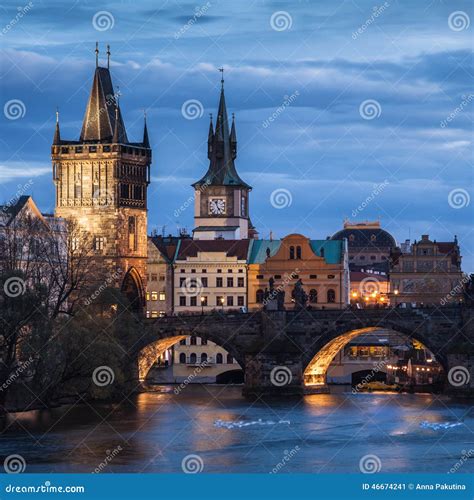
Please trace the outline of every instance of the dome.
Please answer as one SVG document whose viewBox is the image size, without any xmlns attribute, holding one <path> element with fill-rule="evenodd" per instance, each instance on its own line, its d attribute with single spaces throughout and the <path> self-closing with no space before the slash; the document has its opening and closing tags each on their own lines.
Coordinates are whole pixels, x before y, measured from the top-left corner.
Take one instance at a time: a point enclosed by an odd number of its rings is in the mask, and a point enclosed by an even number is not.
<svg viewBox="0 0 474 500">
<path fill-rule="evenodd" d="M 349 248 L 365 248 L 369 247 L 378 248 L 396 248 L 396 241 L 392 235 L 379 227 L 370 227 L 356 226 L 347 227 L 335 233 L 331 238 L 333 240 L 339 240 L 345 238 L 347 239 Z"/>
</svg>

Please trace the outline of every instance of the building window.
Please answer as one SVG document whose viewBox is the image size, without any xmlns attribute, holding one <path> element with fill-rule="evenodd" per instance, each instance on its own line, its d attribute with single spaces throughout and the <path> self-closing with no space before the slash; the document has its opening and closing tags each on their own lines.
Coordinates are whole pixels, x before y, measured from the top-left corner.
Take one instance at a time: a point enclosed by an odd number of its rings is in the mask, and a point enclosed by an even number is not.
<svg viewBox="0 0 474 500">
<path fill-rule="evenodd" d="M 257 274 L 256 279 L 264 279 L 264 275 L 260 275 L 262 274 L 258 275 Z"/>
<path fill-rule="evenodd" d="M 151 300 L 154 301 L 158 300 L 158 293 L 156 291 L 152 291 L 151 294 Z"/>
<path fill-rule="evenodd" d="M 371 260 L 376 260 L 376 256 L 373 255 L 371 256 L 370 257 Z"/>
<path fill-rule="evenodd" d="M 151 281 L 157 281 L 157 274 L 151 274 Z"/>
<path fill-rule="evenodd" d="M 237 298 L 237 302 L 238 306 L 243 306 L 245 305 L 244 300 L 244 296 L 238 296 Z"/>
<path fill-rule="evenodd" d="M 195 337 L 191 337 L 190 340 L 190 345 L 197 345 L 197 338 Z"/>
<path fill-rule="evenodd" d="M 185 273 L 185 269 L 180 269 L 180 273 Z"/>
<path fill-rule="evenodd" d="M 201 277 L 201 281 L 202 287 L 208 287 L 208 279 L 207 277 L 203 277 L 202 279 Z"/>
<path fill-rule="evenodd" d="M 281 275 L 279 274 L 277 274 L 273 276 L 275 277 L 273 278 L 277 279 L 281 279 Z"/>
<path fill-rule="evenodd" d="M 196 353 L 191 353 L 190 356 L 190 364 L 196 364 L 197 362 L 197 357 Z"/>
<path fill-rule="evenodd" d="M 179 363 L 184 364 L 186 363 L 186 354 L 184 353 L 180 353 L 179 358 Z"/>
<path fill-rule="evenodd" d="M 129 246 L 129 250 L 132 251 L 136 251 L 137 249 L 137 224 L 136 217 L 131 215 L 128 219 L 128 224 Z"/>
<path fill-rule="evenodd" d="M 294 246 L 290 246 L 289 253 L 289 258 L 292 260 L 296 259 L 295 258 L 295 250 Z"/>
<path fill-rule="evenodd" d="M 202 269 L 201 273 L 202 272 L 204 274 L 208 273 L 207 272 L 207 269 Z"/>
<path fill-rule="evenodd" d="M 244 278 L 242 277 L 238 277 L 238 287 L 243 287 L 245 286 L 244 282 Z"/>
<path fill-rule="evenodd" d="M 216 358 L 216 364 L 222 364 L 223 362 L 223 355 L 221 353 L 217 353 Z"/>
<path fill-rule="evenodd" d="M 263 303 L 264 299 L 264 291 L 262 289 L 258 289 L 256 293 L 256 302 L 259 303 Z"/>
<path fill-rule="evenodd" d="M 365 256 L 360 256 L 359 259 L 361 260 L 365 260 Z"/>
<path fill-rule="evenodd" d="M 208 304 L 208 297 L 206 296 L 201 296 L 200 299 L 200 303 L 202 307 L 207 306 Z"/>
<path fill-rule="evenodd" d="M 216 305 L 219 306 L 223 306 L 224 304 L 224 297 L 222 296 L 217 296 L 216 299 Z"/>
<path fill-rule="evenodd" d="M 228 354 L 227 355 L 227 364 L 233 364 L 233 359 L 232 355 Z"/>
<path fill-rule="evenodd" d="M 311 289 L 309 293 L 309 302 L 314 304 L 318 302 L 318 294 L 316 289 Z"/>
<path fill-rule="evenodd" d="M 182 339 L 180 341 L 180 345 L 186 345 L 186 338 Z"/>
<path fill-rule="evenodd" d="M 221 277 L 217 277 L 216 280 L 216 287 L 222 287 L 223 285 L 223 278 Z"/>
<path fill-rule="evenodd" d="M 233 296 L 227 296 L 227 306 L 233 306 L 234 304 Z"/>
<path fill-rule="evenodd" d="M 179 282 L 179 286 L 182 287 L 185 285 L 186 279 L 187 278 L 181 277 L 180 276 Z"/>
<path fill-rule="evenodd" d="M 196 269 L 191 269 L 191 273 L 196 273 Z"/>
<path fill-rule="evenodd" d="M 150 301 L 150 292 L 146 292 L 146 301 Z"/>
<path fill-rule="evenodd" d="M 239 273 L 243 273 L 243 269 L 239 269 L 238 272 Z"/>
<path fill-rule="evenodd" d="M 228 273 L 233 273 L 233 270 L 232 269 L 228 269 Z"/>
<path fill-rule="evenodd" d="M 179 305 L 182 306 L 186 306 L 186 296 L 180 296 L 179 299 Z"/>
<path fill-rule="evenodd" d="M 227 281 L 227 287 L 233 287 L 233 278 L 229 278 L 228 276 Z"/>
<path fill-rule="evenodd" d="M 201 345 L 208 345 L 208 341 L 205 339 L 201 339 Z"/>
<path fill-rule="evenodd" d="M 190 299 L 190 306 L 194 306 L 193 307 L 197 305 L 197 297 L 195 296 L 191 296 Z"/>
<path fill-rule="evenodd" d="M 222 269 L 217 269 L 217 273 L 222 273 Z"/>
<path fill-rule="evenodd" d="M 302 253 L 301 246 L 297 246 L 296 249 L 296 259 L 301 259 L 302 257 Z"/>
<path fill-rule="evenodd" d="M 166 296 L 165 292 L 161 291 L 159 294 L 159 299 L 160 301 L 164 301 L 166 300 Z"/>
<path fill-rule="evenodd" d="M 208 357 L 207 354 L 208 353 L 202 353 L 201 356 L 201 363 L 207 362 Z"/>
<path fill-rule="evenodd" d="M 316 279 L 319 277 L 317 275 L 311 274 L 310 277 L 310 279 Z"/>
<path fill-rule="evenodd" d="M 335 303 L 336 297 L 335 291 L 333 289 L 329 289 L 327 292 L 327 302 L 330 303 Z"/>
<path fill-rule="evenodd" d="M 328 277 L 327 275 L 328 279 L 334 279 L 335 277 L 335 275 L 328 275 Z"/>
<path fill-rule="evenodd" d="M 105 245 L 105 238 L 103 237 L 96 237 L 95 236 L 94 245 L 95 250 L 103 250 Z"/>
<path fill-rule="evenodd" d="M 151 314 L 151 318 L 158 318 L 158 311 L 152 311 Z"/>
</svg>

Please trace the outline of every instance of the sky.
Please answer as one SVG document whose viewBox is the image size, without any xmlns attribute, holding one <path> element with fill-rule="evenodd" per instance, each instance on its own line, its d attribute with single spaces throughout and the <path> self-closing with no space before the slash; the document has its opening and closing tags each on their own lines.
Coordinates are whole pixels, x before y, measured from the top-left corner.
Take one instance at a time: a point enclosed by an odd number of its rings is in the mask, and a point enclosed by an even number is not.
<svg viewBox="0 0 474 500">
<path fill-rule="evenodd" d="M 463 257 L 463 271 L 474 272 L 472 122 L 474 102 L 472 42 L 473 2 L 460 0 L 378 1 L 186 1 L 167 0 L 115 1 L 6 0 L 0 7 L 0 186 L 0 202 L 8 202 L 21 194 L 31 194 L 43 212 L 55 211 L 50 155 L 56 111 L 59 107 L 62 138 L 78 140 L 95 66 L 95 42 L 99 41 L 101 65 L 105 64 L 107 42 L 111 47 L 111 71 L 114 85 L 119 87 L 122 112 L 130 141 L 141 141 L 145 109 L 153 152 L 152 181 L 148 192 L 149 230 L 175 234 L 179 228 L 193 229 L 193 190 L 189 184 L 201 178 L 207 168 L 207 136 L 210 112 L 216 114 L 220 85 L 219 67 L 224 68 L 226 98 L 229 115 L 235 112 L 238 144 L 237 168 L 241 177 L 253 187 L 250 199 L 250 215 L 262 238 L 279 237 L 295 232 L 321 240 L 341 229 L 344 220 L 378 220 L 400 242 L 427 234 L 438 241 L 452 241 L 457 234 Z"/>
</svg>

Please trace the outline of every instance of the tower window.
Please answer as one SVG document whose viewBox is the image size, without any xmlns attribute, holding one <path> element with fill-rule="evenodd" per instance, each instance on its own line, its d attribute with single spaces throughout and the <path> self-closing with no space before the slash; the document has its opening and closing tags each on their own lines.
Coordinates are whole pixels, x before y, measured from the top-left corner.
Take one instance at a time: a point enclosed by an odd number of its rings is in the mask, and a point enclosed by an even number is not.
<svg viewBox="0 0 474 500">
<path fill-rule="evenodd" d="M 136 217 L 134 216 L 130 216 L 128 222 L 128 230 L 129 246 L 129 250 L 132 251 L 136 251 L 137 249 L 138 244 L 137 239 L 137 224 Z"/>
<path fill-rule="evenodd" d="M 95 237 L 94 242 L 94 249 L 97 250 L 103 250 L 105 246 L 105 238 L 103 237 Z"/>
<path fill-rule="evenodd" d="M 295 259 L 295 250 L 294 246 L 290 246 L 289 253 L 289 257 L 291 260 Z"/>
<path fill-rule="evenodd" d="M 297 246 L 296 249 L 296 259 L 301 259 L 302 257 L 302 255 L 301 246 Z"/>
</svg>

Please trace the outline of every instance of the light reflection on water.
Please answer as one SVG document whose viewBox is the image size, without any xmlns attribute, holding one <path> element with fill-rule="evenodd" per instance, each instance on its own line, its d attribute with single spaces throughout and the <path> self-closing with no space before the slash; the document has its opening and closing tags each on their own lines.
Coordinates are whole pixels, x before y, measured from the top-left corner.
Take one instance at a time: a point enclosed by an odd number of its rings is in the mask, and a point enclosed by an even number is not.
<svg viewBox="0 0 474 500">
<path fill-rule="evenodd" d="M 27 471 L 91 472 L 119 445 L 121 449 L 102 472 L 181 472 L 181 461 L 187 454 L 197 454 L 203 459 L 205 472 L 270 472 L 289 450 L 298 449 L 280 472 L 359 472 L 359 459 L 366 454 L 376 454 L 382 462 L 382 472 L 447 472 L 459 459 L 463 450 L 473 448 L 474 414 L 470 405 L 434 395 L 408 394 L 356 394 L 346 393 L 309 395 L 299 401 L 294 399 L 250 402 L 241 397 L 241 387 L 203 386 L 189 386 L 177 396 L 171 387 L 164 387 L 154 392 L 141 394 L 127 404 L 86 404 L 17 414 L 12 417 L 1 437 L 2 455 L 21 454 L 27 462 Z M 457 426 L 445 430 L 419 426 L 423 423 L 462 422 Z M 459 473 L 474 472 L 474 459 L 470 459 L 460 468 Z M 216 421 L 224 421 L 226 426 L 216 425 Z M 239 422 L 254 425 L 231 425 Z"/>
</svg>

